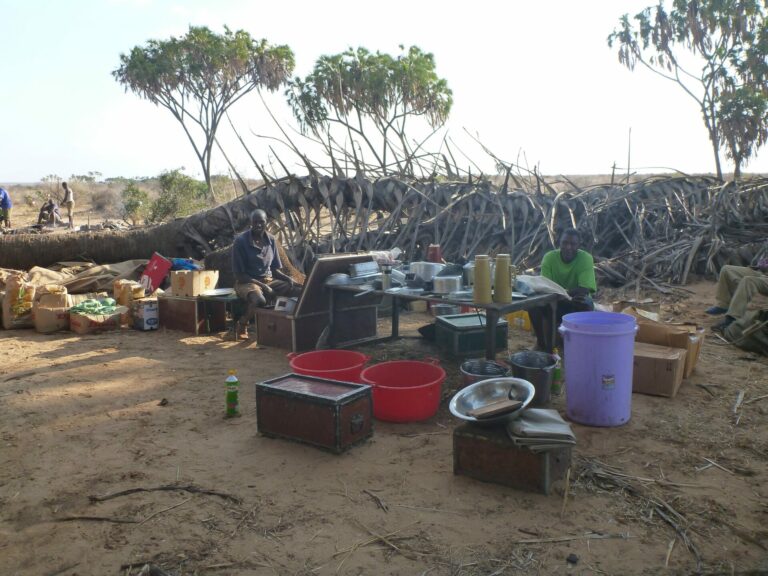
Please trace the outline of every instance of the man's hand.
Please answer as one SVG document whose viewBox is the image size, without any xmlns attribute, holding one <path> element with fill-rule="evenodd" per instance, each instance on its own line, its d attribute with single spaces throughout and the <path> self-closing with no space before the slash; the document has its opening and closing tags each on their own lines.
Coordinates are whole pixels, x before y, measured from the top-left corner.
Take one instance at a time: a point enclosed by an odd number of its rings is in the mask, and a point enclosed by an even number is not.
<svg viewBox="0 0 768 576">
<path fill-rule="evenodd" d="M 262 291 L 265 295 L 269 296 L 273 295 L 274 291 L 273 290 L 270 286 L 266 284 L 262 284 Z"/>
<path fill-rule="evenodd" d="M 590 292 L 588 288 L 582 287 L 578 287 L 572 289 L 568 291 L 569 296 L 574 300 L 579 301 L 583 301 L 588 297 Z"/>
</svg>

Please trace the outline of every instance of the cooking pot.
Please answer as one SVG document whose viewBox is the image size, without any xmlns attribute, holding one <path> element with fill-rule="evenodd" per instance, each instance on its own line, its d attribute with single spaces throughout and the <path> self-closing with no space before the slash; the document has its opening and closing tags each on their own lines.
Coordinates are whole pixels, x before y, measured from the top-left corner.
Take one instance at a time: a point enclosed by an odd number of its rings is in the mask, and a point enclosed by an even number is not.
<svg viewBox="0 0 768 576">
<path fill-rule="evenodd" d="M 440 294 L 447 294 L 461 290 L 463 287 L 463 280 L 462 276 L 436 276 L 432 279 L 433 285 L 433 293 Z"/>
<path fill-rule="evenodd" d="M 425 262 L 415 262 L 410 264 L 409 270 L 425 282 L 432 281 L 435 276 L 443 269 L 445 265 L 441 263 Z"/>
<path fill-rule="evenodd" d="M 464 275 L 464 280 L 466 285 L 470 287 L 474 287 L 474 280 L 475 264 L 474 260 L 464 265 L 463 269 Z M 491 280 L 491 284 L 494 285 L 495 267 L 495 262 L 491 260 L 490 264 Z"/>
<path fill-rule="evenodd" d="M 506 377 L 510 371 L 510 367 L 497 361 L 484 359 L 470 359 L 465 361 L 461 364 L 460 369 L 464 386 L 474 383 L 478 381 L 493 378 Z"/>
</svg>

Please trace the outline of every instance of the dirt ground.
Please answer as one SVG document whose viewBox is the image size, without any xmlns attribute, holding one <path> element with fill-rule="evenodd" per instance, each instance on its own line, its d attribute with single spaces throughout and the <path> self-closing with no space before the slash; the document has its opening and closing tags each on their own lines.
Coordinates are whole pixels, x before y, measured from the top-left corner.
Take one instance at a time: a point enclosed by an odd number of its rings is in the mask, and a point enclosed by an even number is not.
<svg viewBox="0 0 768 576">
<path fill-rule="evenodd" d="M 460 383 L 457 360 L 441 358 L 448 375 L 438 416 L 420 424 L 375 423 L 374 438 L 339 456 L 297 443 L 257 435 L 253 384 L 290 371 L 284 352 L 249 341 L 239 343 L 163 330 L 147 333 L 125 329 L 101 335 L 38 334 L 30 330 L 0 331 L 0 573 L 11 575 L 136 575 L 145 562 L 184 575 L 481 574 L 755 574 L 768 572 L 768 430 L 765 426 L 768 400 L 768 358 L 751 355 L 719 341 L 709 332 L 696 370 L 673 399 L 634 394 L 631 422 L 619 428 L 574 427 L 577 437 L 567 494 L 561 482 L 550 496 L 524 492 L 452 474 L 452 431 L 458 423 L 447 410 L 447 401 Z M 364 350 L 376 360 L 437 355 L 437 349 L 416 337 L 415 329 L 429 318 L 413 313 L 403 321 L 408 339 Z M 664 316 L 712 325 L 701 309 L 712 300 L 714 284 L 702 281 L 685 300 L 665 299 Z M 224 381 L 228 368 L 237 368 L 241 383 L 242 418 L 224 419 Z M 136 492 L 92 503 L 88 497 L 169 485 L 191 486 L 221 494 L 174 490 Z M 528 333 L 510 329 L 510 350 L 528 347 L 534 342 Z M 553 404 L 565 414 L 565 399 L 559 396 Z M 738 391 L 745 399 L 734 414 Z"/>
</svg>

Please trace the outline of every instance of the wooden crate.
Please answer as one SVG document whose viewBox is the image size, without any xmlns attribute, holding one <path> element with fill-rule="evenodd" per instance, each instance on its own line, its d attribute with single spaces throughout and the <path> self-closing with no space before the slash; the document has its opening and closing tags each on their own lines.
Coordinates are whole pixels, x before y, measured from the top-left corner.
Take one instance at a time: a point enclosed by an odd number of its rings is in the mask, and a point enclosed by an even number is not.
<svg viewBox="0 0 768 576">
<path fill-rule="evenodd" d="M 504 426 L 490 427 L 481 427 L 470 424 L 464 424 L 454 429 L 453 446 L 454 474 L 468 476 L 482 481 L 500 484 L 527 491 L 549 494 L 553 483 L 564 478 L 571 462 L 571 447 L 539 453 L 532 452 L 526 448 L 516 447 L 510 439 Z"/>
<path fill-rule="evenodd" d="M 195 334 L 204 334 L 222 332 L 227 329 L 225 303 L 213 301 L 204 302 L 193 297 L 158 296 L 159 320 L 160 326 L 169 329 L 182 331 Z"/>
<path fill-rule="evenodd" d="M 308 444 L 339 453 L 372 436 L 372 398 L 370 386 L 295 374 L 288 374 L 283 376 L 256 384 L 257 425 L 259 433 L 267 436 L 284 438 Z"/>
</svg>

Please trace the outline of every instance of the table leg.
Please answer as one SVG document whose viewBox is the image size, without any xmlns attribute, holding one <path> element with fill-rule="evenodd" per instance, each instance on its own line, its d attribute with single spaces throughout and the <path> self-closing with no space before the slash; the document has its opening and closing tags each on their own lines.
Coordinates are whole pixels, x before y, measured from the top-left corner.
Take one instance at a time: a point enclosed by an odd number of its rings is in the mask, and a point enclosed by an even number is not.
<svg viewBox="0 0 768 576">
<path fill-rule="evenodd" d="M 546 342 L 546 347 L 548 352 L 552 354 L 555 345 L 557 334 L 557 301 L 549 303 L 550 321 L 550 332 L 548 336 L 548 342 Z"/>
<path fill-rule="evenodd" d="M 327 343 L 330 348 L 335 348 L 336 343 L 335 332 L 336 300 L 335 295 L 336 291 L 331 288 L 329 291 L 329 308 L 328 331 L 328 336 Z"/>
<path fill-rule="evenodd" d="M 486 332 L 485 336 L 486 340 L 486 359 L 490 360 L 494 360 L 496 356 L 496 334 L 495 336 L 496 329 L 500 315 L 498 311 L 493 309 L 486 309 Z"/>
<path fill-rule="evenodd" d="M 394 339 L 399 337 L 399 321 L 400 301 L 398 297 L 392 294 L 392 302 L 391 321 L 392 329 L 391 338 Z"/>
</svg>

